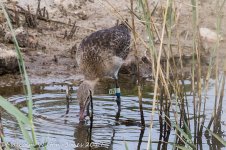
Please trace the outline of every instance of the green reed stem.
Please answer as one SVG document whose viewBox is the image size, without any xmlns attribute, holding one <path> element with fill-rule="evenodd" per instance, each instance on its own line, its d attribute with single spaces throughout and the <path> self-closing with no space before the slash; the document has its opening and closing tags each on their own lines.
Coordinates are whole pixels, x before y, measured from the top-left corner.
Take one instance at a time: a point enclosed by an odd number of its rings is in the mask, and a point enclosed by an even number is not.
<svg viewBox="0 0 226 150">
<path fill-rule="evenodd" d="M 145 123 L 143 111 L 142 100 L 142 94 L 140 82 L 140 72 L 139 61 L 137 48 L 136 43 L 137 39 L 135 29 L 134 15 L 135 14 L 131 13 L 132 17 L 132 29 L 134 40 L 135 55 L 136 59 L 137 71 L 138 84 L 137 88 L 138 90 L 139 106 L 140 111 L 141 123 L 142 127 L 145 127 Z M 132 13 L 133 11 L 133 0 L 130 0 L 131 8 Z"/>
<path fill-rule="evenodd" d="M 143 17 L 145 21 L 146 30 L 148 39 L 148 44 L 151 55 L 152 61 L 152 71 L 154 75 L 155 73 L 155 66 L 157 57 L 156 50 L 154 43 L 154 36 L 152 28 L 152 24 L 150 23 L 152 23 L 151 14 L 149 9 L 148 2 L 147 0 L 137 0 L 139 4 L 139 5 L 141 8 L 143 15 Z"/>
<path fill-rule="evenodd" d="M 219 0 L 217 0 L 216 5 L 216 14 L 217 12 L 216 24 L 217 40 L 215 44 L 213 49 L 211 51 L 209 63 L 207 74 L 205 80 L 205 90 L 204 103 L 204 107 L 203 116 L 205 113 L 206 102 L 207 96 L 209 85 L 209 81 L 212 70 L 214 67 L 212 66 L 216 65 L 214 63 L 214 58 L 218 52 L 219 47 L 220 43 L 220 34 L 221 30 L 222 12 L 223 8 L 225 5 L 226 0 L 223 0 L 223 1 L 221 4 Z M 216 115 L 216 110 L 214 110 L 213 115 L 211 119 L 207 128 L 210 129 L 212 122 Z M 205 116 L 202 121 L 202 125 L 200 129 L 200 132 L 202 132 L 205 120 Z M 215 104 L 214 107 L 216 108 Z M 217 59 L 216 61 L 218 61 Z M 217 96 L 217 93 L 216 94 Z"/>
<path fill-rule="evenodd" d="M 197 1 L 195 0 L 191 0 L 192 8 L 192 18 L 193 34 L 193 50 L 192 55 L 193 53 L 192 62 L 192 83 L 193 99 L 193 105 L 194 121 L 194 143 L 196 143 L 197 127 L 197 113 L 196 115 L 197 107 L 197 103 L 195 95 L 195 63 L 196 65 L 195 57 L 195 53 L 197 50 L 197 36 L 198 20 L 198 16 L 197 5 Z"/>
<path fill-rule="evenodd" d="M 160 45 L 159 52 L 157 60 L 157 68 L 155 78 L 154 94 L 152 106 L 152 110 L 151 119 L 149 130 L 149 135 L 147 149 L 150 150 L 151 148 L 151 137 L 152 133 L 153 121 L 155 110 L 156 101 L 157 95 L 158 83 L 159 75 L 160 69 L 161 71 L 160 61 L 163 45 L 163 40 L 165 32 L 165 28 L 167 15 L 169 3 L 169 0 L 167 0 L 167 5 L 166 10 L 164 15 L 164 19 L 162 27 L 162 31 Z"/>
</svg>

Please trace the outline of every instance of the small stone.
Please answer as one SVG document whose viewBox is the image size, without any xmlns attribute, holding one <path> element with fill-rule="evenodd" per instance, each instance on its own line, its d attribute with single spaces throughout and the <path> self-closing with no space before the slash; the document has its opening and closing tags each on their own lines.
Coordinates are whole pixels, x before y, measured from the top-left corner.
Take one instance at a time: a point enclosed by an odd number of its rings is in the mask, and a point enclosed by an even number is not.
<svg viewBox="0 0 226 150">
<path fill-rule="evenodd" d="M 205 50 L 209 50 L 214 47 L 214 46 L 218 39 L 220 40 L 218 41 L 222 41 L 223 39 L 224 38 L 220 35 L 219 35 L 214 31 L 208 28 L 200 28 L 199 30 L 202 43 L 202 45 Z"/>
<path fill-rule="evenodd" d="M 200 28 L 200 34 L 201 38 L 207 42 L 211 43 L 215 43 L 217 40 L 219 36 L 219 40 L 223 40 L 221 36 L 217 35 L 217 33 L 216 32 L 211 30 L 207 28 Z"/>
<path fill-rule="evenodd" d="M 6 20 L 4 16 L 3 12 L 0 11 L 0 24 L 4 23 Z"/>
<path fill-rule="evenodd" d="M 18 66 L 17 55 L 15 51 L 13 50 L 8 49 L 7 47 L 2 44 L 0 44 L 0 55 L 1 53 L 0 58 L 0 75 L 8 73 L 13 73 L 18 72 L 19 68 Z"/>
<path fill-rule="evenodd" d="M 88 18 L 88 17 L 85 11 L 83 11 L 77 14 L 79 18 L 79 19 L 83 20 L 87 20 Z"/>
<path fill-rule="evenodd" d="M 31 47 L 33 48 L 37 46 L 38 44 L 38 42 L 36 38 L 34 38 L 36 37 L 32 35 L 25 31 L 23 27 L 19 27 L 21 28 L 16 29 L 14 32 L 17 40 L 20 47 Z M 6 33 L 4 39 L 10 43 L 13 43 L 13 36 L 11 32 L 10 31 Z"/>
</svg>

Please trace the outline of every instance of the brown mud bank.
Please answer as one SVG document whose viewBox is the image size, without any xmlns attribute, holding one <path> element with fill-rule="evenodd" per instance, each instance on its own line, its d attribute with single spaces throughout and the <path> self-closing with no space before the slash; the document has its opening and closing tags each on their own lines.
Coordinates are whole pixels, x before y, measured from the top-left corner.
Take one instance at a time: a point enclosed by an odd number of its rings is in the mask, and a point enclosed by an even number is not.
<svg viewBox="0 0 226 150">
<path fill-rule="evenodd" d="M 75 82 L 84 78 L 80 74 L 76 65 L 75 58 L 76 49 L 83 38 L 95 31 L 114 26 L 121 16 L 128 19 L 131 24 L 130 2 L 127 0 L 79 0 L 75 1 L 63 0 L 55 0 L 45 1 L 41 0 L 39 4 L 37 1 L 9 1 L 4 2 L 12 22 L 15 29 L 21 29 L 17 36 L 25 62 L 28 73 L 32 84 L 59 82 Z M 179 71 L 189 75 L 192 66 L 186 62 L 192 59 L 192 8 L 187 1 L 183 0 L 175 3 L 176 10 L 175 15 L 177 22 L 172 30 L 173 32 L 171 58 L 185 58 L 184 63 L 185 67 Z M 209 1 L 200 1 L 199 8 L 200 6 L 200 27 L 209 29 L 215 33 L 216 29 L 216 15 L 214 2 Z M 137 46 L 139 57 L 149 56 L 150 50 L 141 43 L 148 42 L 146 30 L 141 20 L 135 18 L 136 31 L 143 40 L 137 42 Z M 162 22 L 162 14 L 164 10 L 165 2 L 160 0 L 158 4 L 154 2 L 150 4 L 150 10 L 155 10 L 152 16 L 157 29 L 161 34 Z M 6 36 L 9 31 L 1 9 L 0 12 L 0 43 L 2 43 L 10 49 L 14 48 L 10 37 Z M 204 69 L 208 64 L 208 54 L 214 45 L 214 40 L 209 40 L 208 33 L 205 32 L 202 36 L 203 50 L 202 54 Z M 16 83 L 20 83 L 20 75 L 9 75 L 7 74 L 0 77 L 0 86 L 3 86 Z M 224 36 L 226 28 L 222 28 L 218 61 L 221 68 L 223 65 L 223 61 L 226 54 L 225 47 Z M 146 76 L 151 75 L 150 67 L 144 65 L 143 68 L 141 65 L 142 76 Z M 131 74 L 131 66 L 123 69 L 122 73 Z M 160 42 L 156 34 L 155 44 L 157 48 Z M 134 0 L 135 6 L 134 11 L 139 14 L 137 3 Z M 222 23 L 222 27 L 226 26 L 225 16 L 223 16 Z M 163 46 L 167 48 L 167 40 Z M 16 68 L 9 68 L 14 72 Z M 180 50 L 181 55 L 178 54 Z M 164 54 L 162 60 L 164 61 Z M 10 73 L 5 71 L 4 73 Z M 224 9 L 224 14 L 226 9 Z"/>
</svg>

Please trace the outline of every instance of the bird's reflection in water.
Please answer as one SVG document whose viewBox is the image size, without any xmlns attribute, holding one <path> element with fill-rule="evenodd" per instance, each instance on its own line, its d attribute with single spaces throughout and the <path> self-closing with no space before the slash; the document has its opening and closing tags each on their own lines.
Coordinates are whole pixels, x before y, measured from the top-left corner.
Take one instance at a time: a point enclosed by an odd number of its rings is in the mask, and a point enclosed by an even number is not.
<svg viewBox="0 0 226 150">
<path fill-rule="evenodd" d="M 75 149 L 78 150 L 91 149 L 92 133 L 92 124 L 91 122 L 90 126 L 85 124 L 85 122 L 79 122 L 79 123 L 76 127 L 74 134 L 75 140 L 74 138 L 75 142 L 75 146 L 76 145 Z"/>
<path fill-rule="evenodd" d="M 76 126 L 74 134 L 74 139 L 76 147 L 74 148 L 77 150 L 96 150 L 94 149 L 103 150 L 111 150 L 112 148 L 113 141 L 115 133 L 114 129 L 112 129 L 113 131 L 112 136 L 109 142 L 107 143 L 106 143 L 99 141 L 94 141 L 96 140 L 92 139 L 93 127 L 93 120 L 91 119 L 89 124 L 86 124 L 86 122 L 81 122 Z M 102 127 L 96 127 L 97 129 Z M 103 132 L 103 136 L 105 133 L 107 132 Z"/>
<path fill-rule="evenodd" d="M 106 134 L 106 130 L 103 130 L 104 126 L 101 127 L 99 126 L 98 125 L 93 128 L 93 119 L 92 121 L 91 119 L 89 124 L 87 124 L 84 122 L 80 122 L 76 128 L 74 134 L 75 140 L 75 144 L 78 146 L 74 149 L 79 150 L 112 150 L 114 149 L 113 146 L 115 138 L 116 132 L 116 126 L 120 125 L 120 123 L 121 121 L 115 123 L 115 125 L 111 126 L 106 126 L 110 128 L 111 132 L 111 137 L 107 143 L 102 141 L 97 140 L 95 136 L 95 132 L 98 131 L 102 131 L 102 133 L 98 133 L 103 135 Z M 140 135 L 137 144 L 137 150 L 140 150 L 143 141 L 142 141 L 144 134 L 145 128 L 141 128 L 140 131 Z M 105 141 L 106 141 L 106 139 L 102 139 Z M 102 130 L 99 130 L 100 129 Z"/>
</svg>

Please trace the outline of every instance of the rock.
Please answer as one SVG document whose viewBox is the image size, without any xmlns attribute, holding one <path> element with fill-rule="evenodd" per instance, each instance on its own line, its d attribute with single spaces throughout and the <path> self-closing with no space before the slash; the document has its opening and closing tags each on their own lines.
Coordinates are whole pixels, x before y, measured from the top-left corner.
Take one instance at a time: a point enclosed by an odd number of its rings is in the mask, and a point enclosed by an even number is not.
<svg viewBox="0 0 226 150">
<path fill-rule="evenodd" d="M 208 49 L 214 46 L 214 45 L 217 41 L 218 39 L 218 35 L 219 37 L 219 39 L 220 41 L 224 39 L 214 31 L 209 29 L 210 28 L 200 28 L 199 30 L 201 38 L 203 45 L 204 48 L 207 49 Z"/>
<path fill-rule="evenodd" d="M 74 10 L 79 9 L 84 5 L 86 4 L 86 0 L 75 0 L 77 1 L 73 0 L 54 0 L 54 5 L 55 3 L 58 7 L 67 11 L 70 10 Z M 93 0 L 89 1 L 92 2 L 92 1 Z"/>
<path fill-rule="evenodd" d="M 70 8 L 71 8 L 75 7 L 76 3 L 75 5 L 75 1 L 69 0 L 54 0 L 54 2 L 57 6 L 61 7 L 66 10 Z"/>
<path fill-rule="evenodd" d="M 7 27 L 5 23 L 6 21 L 6 20 L 2 11 L 0 9 L 0 36 L 4 37 L 5 33 L 5 28 Z"/>
<path fill-rule="evenodd" d="M 10 3 L 18 4 L 18 0 L 7 0 L 9 4 Z"/>
<path fill-rule="evenodd" d="M 2 44 L 0 44 L 0 55 L 1 53 L 0 58 L 0 75 L 8 73 L 13 73 L 18 72 L 19 68 L 18 66 L 17 55 L 15 51 L 14 50 L 10 50 Z"/>
<path fill-rule="evenodd" d="M 120 73 L 124 74 L 137 75 L 137 72 L 141 78 L 148 78 L 153 76 L 152 73 L 152 64 L 150 60 L 147 56 L 142 56 L 144 57 L 140 58 L 139 63 L 139 72 L 136 71 L 138 71 L 137 68 L 137 61 L 136 63 L 135 58 L 130 61 L 128 62 L 130 63 L 127 63 L 123 64 L 120 70 Z"/>
<path fill-rule="evenodd" d="M 217 35 L 217 33 L 207 28 L 201 28 L 199 29 L 200 35 L 201 37 L 204 41 L 213 43 L 217 42 L 217 41 L 218 36 L 220 41 L 224 39 L 219 35 Z"/>
<path fill-rule="evenodd" d="M 3 12 L 0 11 L 0 24 L 4 23 L 6 20 L 4 16 Z"/>
<path fill-rule="evenodd" d="M 37 46 L 38 42 L 36 38 L 34 38 L 36 37 L 32 35 L 25 31 L 23 27 L 19 27 L 21 28 L 17 28 L 14 32 L 17 40 L 20 47 L 29 47 L 33 48 Z M 5 41 L 12 43 L 13 43 L 13 37 L 11 32 L 9 31 L 10 32 L 6 32 L 5 37 L 4 36 Z"/>
<path fill-rule="evenodd" d="M 85 11 L 81 11 L 83 12 L 80 12 L 77 14 L 79 18 L 79 19 L 83 20 L 87 20 L 88 18 L 88 17 Z"/>
</svg>

